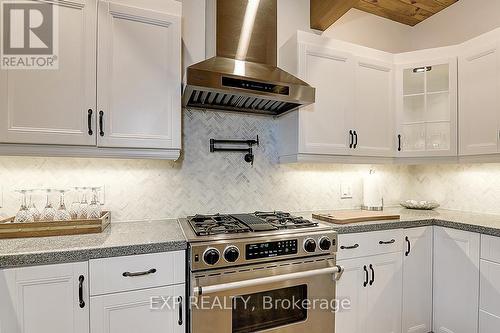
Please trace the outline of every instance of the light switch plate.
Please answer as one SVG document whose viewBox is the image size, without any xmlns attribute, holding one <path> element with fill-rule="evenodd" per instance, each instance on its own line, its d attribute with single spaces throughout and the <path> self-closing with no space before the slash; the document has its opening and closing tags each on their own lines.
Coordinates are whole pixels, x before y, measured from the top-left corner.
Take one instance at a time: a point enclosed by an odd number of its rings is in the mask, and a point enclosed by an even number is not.
<svg viewBox="0 0 500 333">
<path fill-rule="evenodd" d="M 341 196 L 341 199 L 352 199 L 353 195 L 352 190 L 352 184 L 350 183 L 344 182 L 346 183 L 341 183 L 341 188 L 340 192 Z"/>
</svg>

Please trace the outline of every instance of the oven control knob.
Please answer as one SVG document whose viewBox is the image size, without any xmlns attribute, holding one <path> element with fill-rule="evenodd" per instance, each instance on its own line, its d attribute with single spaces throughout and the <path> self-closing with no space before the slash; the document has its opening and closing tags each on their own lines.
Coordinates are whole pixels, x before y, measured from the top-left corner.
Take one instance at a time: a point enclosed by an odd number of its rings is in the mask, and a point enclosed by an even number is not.
<svg viewBox="0 0 500 333">
<path fill-rule="evenodd" d="M 316 248 L 316 242 L 312 239 L 307 239 L 304 243 L 304 250 L 307 252 L 311 252 L 309 253 L 315 252 Z"/>
<path fill-rule="evenodd" d="M 210 265 L 214 265 L 218 262 L 220 258 L 220 254 L 218 250 L 213 248 L 209 248 L 204 252 L 203 259 L 206 264 Z"/>
<path fill-rule="evenodd" d="M 234 246 L 229 246 L 231 247 L 226 248 L 224 252 L 224 258 L 227 262 L 232 263 L 238 260 L 240 254 L 238 248 Z"/>
<path fill-rule="evenodd" d="M 322 237 L 319 241 L 319 245 L 320 249 L 324 251 L 328 251 L 331 247 L 332 246 L 332 242 L 331 242 L 330 238 L 326 237 Z"/>
</svg>

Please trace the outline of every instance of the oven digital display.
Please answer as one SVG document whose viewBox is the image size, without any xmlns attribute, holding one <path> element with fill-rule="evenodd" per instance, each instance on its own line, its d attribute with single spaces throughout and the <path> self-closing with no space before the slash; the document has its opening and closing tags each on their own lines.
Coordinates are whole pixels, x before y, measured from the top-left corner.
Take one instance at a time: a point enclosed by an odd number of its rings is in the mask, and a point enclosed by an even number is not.
<svg viewBox="0 0 500 333">
<path fill-rule="evenodd" d="M 298 254 L 298 239 L 293 240 L 285 240 L 281 241 L 250 244 L 246 244 L 246 259 L 249 260 L 255 259 L 272 257 L 285 255 Z"/>
</svg>

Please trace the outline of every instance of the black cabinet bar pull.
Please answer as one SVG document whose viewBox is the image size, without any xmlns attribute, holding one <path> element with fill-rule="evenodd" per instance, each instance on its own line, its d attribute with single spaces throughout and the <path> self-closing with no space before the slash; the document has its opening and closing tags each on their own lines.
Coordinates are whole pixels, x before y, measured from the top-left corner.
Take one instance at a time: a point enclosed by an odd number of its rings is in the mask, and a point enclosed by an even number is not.
<svg viewBox="0 0 500 333">
<path fill-rule="evenodd" d="M 369 283 L 370 286 L 372 286 L 375 280 L 375 274 L 374 269 L 372 264 L 370 264 L 369 267 L 372 273 L 372 277 Z"/>
<path fill-rule="evenodd" d="M 179 296 L 178 300 L 179 302 L 179 314 L 178 325 L 181 326 L 183 325 L 183 300 L 182 296 Z"/>
<path fill-rule="evenodd" d="M 405 239 L 407 243 L 407 251 L 405 252 L 405 256 L 409 256 L 409 255 L 411 251 L 411 243 L 408 236 L 406 236 Z"/>
<path fill-rule="evenodd" d="M 369 279 L 369 273 L 367 269 L 367 266 L 365 265 L 364 264 L 363 269 L 365 273 L 365 280 L 363 284 L 363 287 L 366 287 L 368 283 Z"/>
<path fill-rule="evenodd" d="M 359 247 L 359 244 L 356 244 L 352 246 L 342 246 L 339 248 L 344 249 L 355 249 Z"/>
<path fill-rule="evenodd" d="M 356 131 L 352 132 L 354 133 L 354 137 L 355 139 L 354 143 L 353 148 L 356 149 L 358 144 L 358 135 Z"/>
<path fill-rule="evenodd" d="M 92 109 L 88 109 L 88 135 L 92 136 L 93 135 L 92 124 L 92 117 L 93 111 Z"/>
<path fill-rule="evenodd" d="M 351 149 L 353 148 L 354 140 L 353 132 L 351 129 L 349 132 L 350 139 L 349 140 L 349 148 Z"/>
<path fill-rule="evenodd" d="M 104 112 L 101 110 L 99 113 L 99 122 L 100 132 L 100 136 L 104 136 L 103 124 L 103 120 Z"/>
<path fill-rule="evenodd" d="M 80 275 L 79 278 L 79 306 L 80 308 L 84 308 L 85 307 L 85 303 L 83 299 L 83 285 L 84 279 L 85 279 L 83 275 Z"/>
<path fill-rule="evenodd" d="M 399 133 L 398 138 L 398 151 L 401 151 L 402 150 L 401 143 L 401 136 Z"/>
<path fill-rule="evenodd" d="M 143 276 L 153 274 L 157 272 L 158 271 L 154 268 L 147 271 L 139 272 L 133 272 L 135 273 L 129 272 L 124 272 L 122 275 L 125 277 L 132 277 Z"/>
<path fill-rule="evenodd" d="M 385 245 L 394 244 L 396 242 L 395 239 L 391 239 L 390 241 L 379 241 L 380 246 L 381 245 Z"/>
</svg>

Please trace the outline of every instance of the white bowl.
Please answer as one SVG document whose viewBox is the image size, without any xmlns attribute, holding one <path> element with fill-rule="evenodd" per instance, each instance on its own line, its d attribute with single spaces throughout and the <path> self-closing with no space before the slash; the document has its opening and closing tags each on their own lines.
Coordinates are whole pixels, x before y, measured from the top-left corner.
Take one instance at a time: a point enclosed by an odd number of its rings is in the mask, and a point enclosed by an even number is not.
<svg viewBox="0 0 500 333">
<path fill-rule="evenodd" d="M 404 207 L 408 209 L 428 210 L 432 210 L 439 207 L 441 205 L 438 203 L 433 201 L 429 201 L 421 200 L 423 201 L 411 200 L 405 200 L 407 201 L 403 201 L 399 204 Z"/>
</svg>

